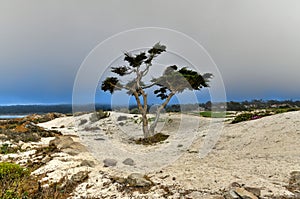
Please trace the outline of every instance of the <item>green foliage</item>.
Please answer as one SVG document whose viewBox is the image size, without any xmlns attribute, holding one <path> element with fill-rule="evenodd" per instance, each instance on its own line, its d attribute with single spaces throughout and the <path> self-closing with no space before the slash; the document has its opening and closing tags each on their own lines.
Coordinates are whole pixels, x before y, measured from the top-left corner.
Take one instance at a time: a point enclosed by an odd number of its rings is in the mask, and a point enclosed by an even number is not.
<svg viewBox="0 0 300 199">
<path fill-rule="evenodd" d="M 112 93 L 116 90 L 122 90 L 118 87 L 122 87 L 121 86 L 119 83 L 119 82 L 118 78 L 114 77 L 107 77 L 103 82 L 101 86 L 101 89 L 104 91 L 110 91 L 108 92 Z"/>
<path fill-rule="evenodd" d="M 93 113 L 90 117 L 90 121 L 93 122 L 100 121 L 98 120 L 102 119 L 106 118 L 110 116 L 110 113 L 109 112 L 105 112 L 102 110 L 98 110 L 98 111 Z"/>
<path fill-rule="evenodd" d="M 203 111 L 205 112 L 200 112 L 200 114 L 202 117 L 206 117 L 219 118 L 224 118 L 229 114 L 226 112 L 227 113 L 223 112 L 217 112 L 207 111 Z"/>
<path fill-rule="evenodd" d="M 162 99 L 162 100 L 167 98 L 169 92 L 174 92 L 174 93 L 178 92 L 182 92 L 186 89 L 191 90 L 199 90 L 203 87 L 208 87 L 208 82 L 209 80 L 212 76 L 212 74 L 207 73 L 202 76 L 195 71 L 187 69 L 186 67 L 182 68 L 179 71 L 177 66 L 173 65 L 166 68 L 162 76 L 158 78 L 153 78 L 152 81 L 155 84 L 161 87 L 154 91 L 154 94 L 158 97 Z"/>
<path fill-rule="evenodd" d="M 19 191 L 20 184 L 25 178 L 29 176 L 30 172 L 26 169 L 17 164 L 6 162 L 1 162 L 0 165 L 0 188 L 1 186 L 0 192 L 1 198 L 9 199 L 14 198 L 21 198 L 20 195 L 20 189 Z"/>
<path fill-rule="evenodd" d="M 132 75 L 124 81 L 120 81 L 117 77 L 108 77 L 102 82 L 101 89 L 104 91 L 109 91 L 112 95 L 115 90 L 127 90 L 127 95 L 133 95 L 141 112 L 143 125 L 147 128 L 143 128 L 144 136 L 148 137 L 153 134 L 158 120 L 156 119 L 148 129 L 147 113 L 147 100 L 148 94 L 145 90 L 153 87 L 154 94 L 162 100 L 166 100 L 160 104 L 159 111 L 163 110 L 167 105 L 171 99 L 176 93 L 180 93 L 186 90 L 199 90 L 204 87 L 208 87 L 209 80 L 213 75 L 209 73 L 204 74 L 203 76 L 196 72 L 185 67 L 179 68 L 175 65 L 167 67 L 161 76 L 157 78 L 154 78 L 148 82 L 143 81 L 151 69 L 153 59 L 162 53 L 166 51 L 166 46 L 156 43 L 151 49 L 134 55 L 128 52 L 124 53 L 124 61 L 128 64 L 111 68 L 111 72 L 116 74 L 120 77 L 127 75 Z M 92 120 L 96 120 L 96 116 L 93 116 Z M 143 102 L 141 100 L 138 96 L 142 96 Z M 158 113 L 156 117 L 160 117 Z"/>
<path fill-rule="evenodd" d="M 139 109 L 138 108 L 134 108 L 130 110 L 130 114 L 139 114 Z"/>
<path fill-rule="evenodd" d="M 243 121 L 247 121 L 251 119 L 254 115 L 253 113 L 243 113 L 241 114 L 240 114 L 234 118 L 235 119 L 231 122 L 234 124 L 234 123 L 238 123 Z"/>
<path fill-rule="evenodd" d="M 275 109 L 274 112 L 276 114 L 288 112 L 294 111 L 298 111 L 300 109 L 298 108 L 277 108 L 279 109 Z"/>
<path fill-rule="evenodd" d="M 137 140 L 135 140 L 135 143 L 138 144 L 147 145 L 151 145 L 165 141 L 167 138 L 168 140 L 169 135 L 166 135 L 162 133 L 158 133 L 150 137 L 146 138 L 141 138 Z"/>
<path fill-rule="evenodd" d="M 247 112 L 237 115 L 232 122 L 232 123 L 236 123 L 246 121 L 252 120 L 259 119 L 263 117 L 272 115 L 273 114 L 269 111 L 261 111 L 259 112 Z"/>
<path fill-rule="evenodd" d="M 132 95 L 134 91 L 141 95 L 141 90 L 155 86 L 160 87 L 153 92 L 160 98 L 165 100 L 168 96 L 169 92 L 182 92 L 186 89 L 193 90 L 199 90 L 203 87 L 208 87 L 208 82 L 212 75 L 213 74 L 207 73 L 202 76 L 195 71 L 188 69 L 184 67 L 180 69 L 175 65 L 167 67 L 162 76 L 158 78 L 153 78 L 150 85 L 146 85 L 146 84 L 142 82 L 142 78 L 148 73 L 149 69 L 152 65 L 153 59 L 166 50 L 166 46 L 156 43 L 153 47 L 146 52 L 140 52 L 139 54 L 133 55 L 129 53 L 124 53 L 125 56 L 124 59 L 128 64 L 128 66 L 111 67 L 111 71 L 119 76 L 123 76 L 131 74 L 136 74 L 136 77 L 129 81 L 125 85 L 121 85 L 119 79 L 116 77 L 107 77 L 102 83 L 101 89 L 104 91 L 108 91 L 112 93 L 116 90 L 124 89 L 128 90 L 127 94 Z M 141 69 L 142 64 L 146 68 L 142 71 Z"/>
<path fill-rule="evenodd" d="M 20 151 L 20 147 L 12 147 L 8 144 L 4 143 L 6 144 L 2 144 L 2 146 L 0 148 L 0 154 L 1 154 L 16 153 L 19 149 Z"/>
</svg>

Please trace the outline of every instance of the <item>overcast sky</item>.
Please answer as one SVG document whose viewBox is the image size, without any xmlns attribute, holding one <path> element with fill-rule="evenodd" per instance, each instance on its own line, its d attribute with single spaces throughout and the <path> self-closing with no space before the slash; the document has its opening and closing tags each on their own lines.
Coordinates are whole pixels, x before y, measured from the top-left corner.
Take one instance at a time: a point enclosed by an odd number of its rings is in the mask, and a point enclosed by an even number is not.
<svg viewBox="0 0 300 199">
<path fill-rule="evenodd" d="M 129 29 L 153 26 L 173 29 L 186 34 L 202 44 L 216 63 L 223 79 L 228 100 L 261 99 L 300 99 L 299 89 L 300 81 L 300 1 L 296 0 L 191 0 L 187 1 L 171 0 L 150 0 L 146 1 L 136 0 L 121 0 L 117 1 L 111 0 L 80 0 L 35 0 L 20 1 L 12 0 L 0 0 L 0 89 L 1 93 L 0 104 L 55 103 L 71 103 L 73 85 L 77 71 L 85 58 L 92 49 L 110 36 Z M 119 49 L 121 53 L 127 49 Z"/>
</svg>

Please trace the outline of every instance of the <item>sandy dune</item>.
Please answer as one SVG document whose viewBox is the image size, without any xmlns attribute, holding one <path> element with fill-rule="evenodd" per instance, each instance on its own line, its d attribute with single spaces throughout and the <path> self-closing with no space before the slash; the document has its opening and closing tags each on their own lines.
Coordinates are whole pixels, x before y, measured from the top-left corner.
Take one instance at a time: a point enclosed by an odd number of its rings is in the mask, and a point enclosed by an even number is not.
<svg viewBox="0 0 300 199">
<path fill-rule="evenodd" d="M 79 139 L 90 151 L 99 162 L 99 168 L 103 165 L 102 161 L 106 158 L 112 158 L 117 160 L 118 164 L 109 170 L 122 175 L 132 172 L 145 172 L 154 179 L 161 180 L 161 176 L 171 176 L 164 178 L 164 183 L 174 184 L 174 176 L 177 183 L 187 189 L 194 190 L 202 190 L 211 193 L 219 193 L 231 183 L 234 182 L 260 188 L 263 196 L 278 194 L 283 195 L 288 193 L 284 186 L 287 185 L 290 172 L 300 170 L 300 145 L 299 141 L 300 135 L 300 112 L 292 112 L 271 116 L 256 120 L 236 124 L 222 123 L 220 119 L 208 119 L 190 115 L 168 114 L 163 115 L 165 120 L 161 122 L 158 130 L 164 133 L 170 134 L 170 138 L 164 143 L 149 147 L 133 144 L 129 140 L 142 136 L 138 118 L 128 114 L 112 112 L 110 117 L 94 123 L 89 122 L 90 114 L 74 117 L 65 117 L 56 119 L 39 125 L 46 128 L 65 126 L 61 130 L 63 134 L 79 135 Z M 127 158 L 132 158 L 135 162 L 134 166 L 123 165 L 122 161 Z M 124 120 L 117 121 L 120 115 L 128 117 Z M 85 124 L 79 125 L 83 120 L 87 120 Z"/>
</svg>

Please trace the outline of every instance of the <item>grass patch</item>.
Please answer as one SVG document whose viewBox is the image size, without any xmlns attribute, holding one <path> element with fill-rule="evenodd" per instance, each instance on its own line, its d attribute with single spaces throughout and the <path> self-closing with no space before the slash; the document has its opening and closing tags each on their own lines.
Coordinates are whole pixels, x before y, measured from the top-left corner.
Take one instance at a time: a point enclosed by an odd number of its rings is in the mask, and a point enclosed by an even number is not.
<svg viewBox="0 0 300 199">
<path fill-rule="evenodd" d="M 45 199 L 64 199 L 69 198 L 71 193 L 75 190 L 78 185 L 85 181 L 88 177 L 88 172 L 86 175 L 82 175 L 79 171 L 80 176 L 78 177 L 75 176 L 76 174 L 69 179 L 66 176 L 59 181 L 60 182 L 50 184 L 48 187 L 43 187 L 39 181 L 44 177 L 44 175 L 38 176 L 31 176 L 29 170 L 17 164 L 8 162 L 0 162 L 0 199 L 28 199 L 32 198 Z"/>
<path fill-rule="evenodd" d="M 7 143 L 3 144 L 2 145 L 0 148 L 0 154 L 3 154 L 16 153 L 19 151 L 21 151 L 21 148 L 19 147 L 13 147 L 9 144 L 5 144 Z"/>
<path fill-rule="evenodd" d="M 209 111 L 206 111 L 198 113 L 201 114 L 199 115 L 203 117 L 218 118 L 225 118 L 230 115 L 231 115 L 231 113 L 225 112 L 215 112 Z"/>
<path fill-rule="evenodd" d="M 300 109 L 298 108 L 279 108 L 277 109 L 273 109 L 275 110 L 270 109 L 276 114 L 284 113 L 294 111 L 299 111 Z"/>
<path fill-rule="evenodd" d="M 150 137 L 146 138 L 140 138 L 136 140 L 135 141 L 136 144 L 149 145 L 151 145 L 165 141 L 165 140 L 170 136 L 162 133 L 158 133 Z"/>
</svg>

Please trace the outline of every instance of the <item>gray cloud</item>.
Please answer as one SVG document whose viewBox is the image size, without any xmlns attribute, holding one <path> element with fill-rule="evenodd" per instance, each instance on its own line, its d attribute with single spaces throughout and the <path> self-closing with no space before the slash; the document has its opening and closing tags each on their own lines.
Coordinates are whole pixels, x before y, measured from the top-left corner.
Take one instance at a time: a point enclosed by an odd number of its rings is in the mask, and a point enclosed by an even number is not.
<svg viewBox="0 0 300 199">
<path fill-rule="evenodd" d="M 134 0 L 120 1 L 75 1 L 71 0 L 59 1 L 15 1 L 0 2 L 0 77 L 1 103 L 20 101 L 30 101 L 55 102 L 55 96 L 63 101 L 70 101 L 73 84 L 77 70 L 85 57 L 96 45 L 113 34 L 132 28 L 151 26 L 170 28 L 180 31 L 194 38 L 206 48 L 218 66 L 223 78 L 229 99 L 258 98 L 266 98 L 271 97 L 300 99 L 296 86 L 300 83 L 298 76 L 300 70 L 299 66 L 300 30 L 300 2 L 296 0 L 285 1 L 281 0 L 248 0 L 242 1 L 236 0 L 178 1 L 174 0 L 158 1 L 138 1 Z M 121 53 L 127 49 L 119 49 Z"/>
</svg>

